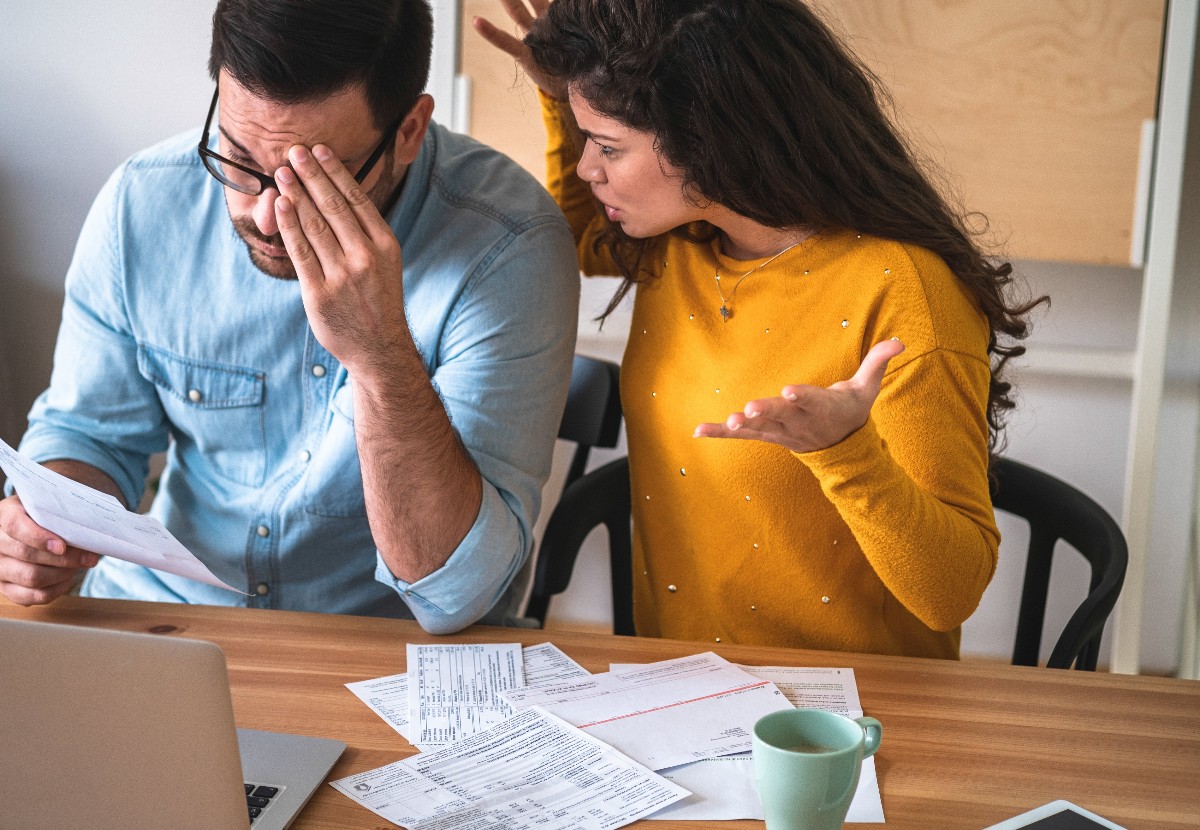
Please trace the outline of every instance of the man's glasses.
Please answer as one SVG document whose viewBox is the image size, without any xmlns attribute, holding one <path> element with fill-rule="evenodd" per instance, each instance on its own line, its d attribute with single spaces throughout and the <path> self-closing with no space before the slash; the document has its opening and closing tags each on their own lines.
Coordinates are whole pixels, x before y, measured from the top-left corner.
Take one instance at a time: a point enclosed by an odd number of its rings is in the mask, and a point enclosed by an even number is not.
<svg viewBox="0 0 1200 830">
<path fill-rule="evenodd" d="M 199 154 L 208 172 L 224 185 L 244 194 L 256 196 L 271 188 L 278 188 L 272 177 L 226 158 L 209 149 L 211 125 L 216 111 L 219 90 L 215 90 L 198 148 Z M 382 139 L 355 176 L 355 180 L 361 185 L 367 176 L 392 143 L 401 123 L 402 118 L 386 131 Z"/>
</svg>

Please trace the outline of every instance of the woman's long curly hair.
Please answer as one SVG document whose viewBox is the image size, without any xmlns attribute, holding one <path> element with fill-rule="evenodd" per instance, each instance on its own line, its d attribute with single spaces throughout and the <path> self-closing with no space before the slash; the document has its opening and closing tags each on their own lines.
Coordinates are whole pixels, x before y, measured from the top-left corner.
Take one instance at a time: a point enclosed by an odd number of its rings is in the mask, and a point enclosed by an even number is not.
<svg viewBox="0 0 1200 830">
<path fill-rule="evenodd" d="M 923 247 L 939 255 L 964 284 L 989 322 L 992 374 L 988 406 L 989 452 L 999 451 L 1005 415 L 1014 407 L 1011 384 L 1001 378 L 1006 361 L 1025 352 L 1018 342 L 1028 335 L 1027 313 L 1047 298 L 1014 304 L 1005 296 L 1012 281 L 1012 264 L 988 260 L 976 239 L 981 231 L 968 226 L 982 217 L 954 210 L 932 183 L 888 118 L 880 101 L 891 101 L 878 80 L 801 0 L 555 0 L 524 38 L 539 68 L 580 95 L 597 112 L 655 136 L 657 149 L 669 164 L 683 171 L 685 191 L 772 228 L 846 229 Z M 611 312 L 635 283 L 645 278 L 641 263 L 651 240 L 631 238 L 613 223 L 596 244 L 606 246 L 626 279 L 605 314 Z M 711 240 L 717 229 L 702 223 L 675 231 L 697 241 Z"/>
</svg>

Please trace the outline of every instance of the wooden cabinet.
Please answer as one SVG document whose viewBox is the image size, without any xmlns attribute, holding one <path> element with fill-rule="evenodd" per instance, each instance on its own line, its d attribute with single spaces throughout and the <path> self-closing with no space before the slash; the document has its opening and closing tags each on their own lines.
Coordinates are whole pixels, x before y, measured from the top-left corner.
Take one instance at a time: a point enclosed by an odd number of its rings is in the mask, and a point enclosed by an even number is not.
<svg viewBox="0 0 1200 830">
<path fill-rule="evenodd" d="M 1111 264 L 1130 262 L 1144 121 L 1154 119 L 1165 0 L 827 0 L 819 9 L 892 93 L 897 121 L 920 154 L 942 170 L 945 189 L 970 210 L 982 212 L 1009 257 Z M 541 179 L 544 136 L 534 90 L 506 57 L 486 44 L 469 26 L 472 15 L 485 15 L 497 23 L 504 19 L 497 0 L 463 0 L 462 72 L 472 78 L 471 133 L 507 153 Z"/>
</svg>

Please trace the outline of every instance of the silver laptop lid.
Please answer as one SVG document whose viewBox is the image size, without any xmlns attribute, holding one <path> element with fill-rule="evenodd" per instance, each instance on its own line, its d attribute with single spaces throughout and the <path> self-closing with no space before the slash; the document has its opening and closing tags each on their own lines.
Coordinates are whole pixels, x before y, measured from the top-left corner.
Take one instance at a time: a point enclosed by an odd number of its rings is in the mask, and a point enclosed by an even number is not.
<svg viewBox="0 0 1200 830">
<path fill-rule="evenodd" d="M 185 639 L 0 619 L 0 803 L 4 826 L 24 829 L 77 827 L 129 830 L 144 828 L 249 828 L 240 760 L 224 656 L 215 644 Z"/>
</svg>

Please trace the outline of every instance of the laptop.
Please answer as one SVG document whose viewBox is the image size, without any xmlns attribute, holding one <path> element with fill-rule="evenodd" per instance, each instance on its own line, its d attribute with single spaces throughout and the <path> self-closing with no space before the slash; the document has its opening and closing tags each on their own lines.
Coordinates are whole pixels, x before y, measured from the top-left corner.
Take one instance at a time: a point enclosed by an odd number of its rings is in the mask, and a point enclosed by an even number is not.
<svg viewBox="0 0 1200 830">
<path fill-rule="evenodd" d="M 346 746 L 336 740 L 236 729 L 224 655 L 214 643 L 182 638 L 0 619 L 0 827 L 27 830 L 85 827 L 101 830 L 198 829 L 281 830 L 289 825 L 327 775 Z"/>
</svg>

